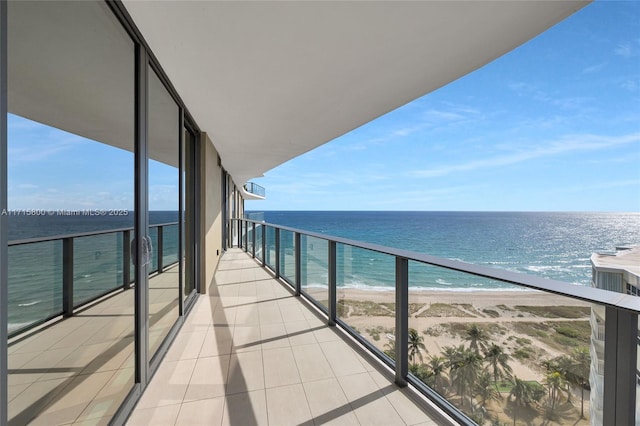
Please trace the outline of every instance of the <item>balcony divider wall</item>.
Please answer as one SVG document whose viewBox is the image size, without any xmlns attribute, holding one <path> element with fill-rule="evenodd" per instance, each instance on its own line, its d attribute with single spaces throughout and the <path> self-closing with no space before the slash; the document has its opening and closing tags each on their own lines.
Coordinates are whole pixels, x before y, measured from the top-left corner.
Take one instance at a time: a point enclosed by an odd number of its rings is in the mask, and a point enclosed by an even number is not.
<svg viewBox="0 0 640 426">
<path fill-rule="evenodd" d="M 22 328 L 9 335 L 9 318 L 19 305 L 12 305 L 9 278 L 22 267 L 16 259 L 9 265 L 8 214 L 0 214 L 0 424 L 21 424 L 33 421 L 60 423 L 107 420 L 115 424 L 123 424 L 154 373 L 196 297 L 199 286 L 199 166 L 197 156 L 200 131 L 122 4 L 117 1 L 97 2 L 0 2 L 0 210 L 6 213 L 10 199 L 8 145 L 22 137 L 19 132 L 37 128 L 57 137 L 78 140 L 73 146 L 91 146 L 123 160 L 113 162 L 112 181 L 122 180 L 129 189 L 120 190 L 129 194 L 130 227 L 102 233 L 65 236 L 62 243 L 12 242 L 11 250 L 40 244 L 50 255 L 50 272 L 60 274 L 60 287 L 42 290 L 60 297 L 60 311 L 52 306 L 51 315 L 35 322 L 54 321 L 41 328 Z M 156 199 L 150 200 L 154 187 L 149 175 L 149 158 L 173 167 L 173 203 L 167 210 L 176 211 L 177 225 L 154 226 L 149 215 Z M 33 370 L 35 366 L 24 353 L 46 361 L 37 365 L 43 378 L 65 367 L 82 372 L 82 377 L 56 374 L 38 394 L 23 375 L 8 376 L 24 368 Z M 37 336 L 57 328 L 76 327 L 74 331 L 51 342 L 49 347 L 35 349 L 45 341 Z M 58 410 L 72 386 L 83 397 L 75 400 L 73 410 Z M 166 296 L 149 294 L 150 283 L 170 280 Z M 168 120 L 152 120 L 157 111 L 171 113 L 171 136 L 163 126 Z M 157 144 L 165 137 L 173 150 L 172 158 L 164 158 Z M 166 309 L 149 310 L 149 304 L 164 298 L 173 314 L 166 316 Z M 67 345 L 79 341 L 95 353 L 90 356 Z M 101 305 L 116 310 L 109 315 L 93 315 L 91 310 Z M 45 306 L 43 300 L 21 303 L 22 314 L 34 306 Z M 149 339 L 153 326 L 162 331 L 152 343 Z M 104 363 L 117 357 L 119 367 L 106 367 Z M 98 393 L 84 392 L 83 385 L 96 387 Z M 155 235 L 155 248 L 150 242 L 150 234 Z M 32 139 L 47 142 L 46 137 Z M 7 126 L 12 119 L 16 126 Z"/>
</svg>

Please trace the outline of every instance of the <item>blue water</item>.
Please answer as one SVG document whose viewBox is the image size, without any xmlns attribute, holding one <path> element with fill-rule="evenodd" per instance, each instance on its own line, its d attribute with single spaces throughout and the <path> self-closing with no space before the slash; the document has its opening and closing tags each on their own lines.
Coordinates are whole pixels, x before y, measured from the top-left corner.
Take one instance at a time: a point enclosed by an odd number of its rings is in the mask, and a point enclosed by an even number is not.
<svg viewBox="0 0 640 426">
<path fill-rule="evenodd" d="M 247 212 L 248 217 L 295 228 L 424 253 L 436 256 L 582 285 L 589 285 L 591 278 L 590 256 L 597 251 L 614 250 L 617 245 L 640 243 L 640 213 L 507 212 L 354 212 L 267 211 L 263 212 Z M 346 254 L 341 254 L 339 245 L 338 261 L 348 271 L 339 278 L 344 286 L 378 288 L 388 288 L 394 284 L 393 263 L 389 257 L 362 250 L 352 250 Z M 473 289 L 506 288 L 503 284 L 441 269 L 410 264 L 410 286 L 417 288 L 463 290 Z M 315 278 L 322 281 L 324 275 L 320 274 Z"/>
<path fill-rule="evenodd" d="M 63 250 L 62 239 L 29 244 L 8 246 L 8 302 L 9 332 L 13 331 L 62 312 L 62 296 Z M 106 292 L 121 287 L 123 283 L 123 234 L 119 232 L 102 235 L 74 238 L 73 274 L 74 286 L 74 304 L 79 305 Z M 128 215 L 118 216 L 75 216 L 53 215 L 34 216 L 18 215 L 8 217 L 8 232 L 10 241 L 128 228 L 133 226 L 133 215 L 130 211 Z M 164 227 L 163 242 L 163 262 L 166 266 L 178 260 L 178 225 Z M 150 225 L 177 222 L 179 213 L 170 211 L 151 211 L 149 216 Z M 154 249 L 158 247 L 157 230 L 150 227 L 150 235 Z M 157 259 L 154 255 L 150 270 L 157 268 Z M 134 270 L 132 266 L 129 277 L 133 279 Z"/>
</svg>

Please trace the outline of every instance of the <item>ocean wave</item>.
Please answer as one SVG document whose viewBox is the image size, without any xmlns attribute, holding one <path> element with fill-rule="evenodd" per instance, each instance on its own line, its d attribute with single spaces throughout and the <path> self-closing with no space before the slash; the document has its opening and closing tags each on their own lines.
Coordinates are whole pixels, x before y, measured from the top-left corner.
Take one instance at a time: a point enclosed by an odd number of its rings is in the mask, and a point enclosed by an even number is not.
<svg viewBox="0 0 640 426">
<path fill-rule="evenodd" d="M 38 301 L 34 301 L 25 303 L 18 304 L 19 307 L 27 307 L 35 305 L 41 303 L 41 300 L 36 300 Z"/>
</svg>

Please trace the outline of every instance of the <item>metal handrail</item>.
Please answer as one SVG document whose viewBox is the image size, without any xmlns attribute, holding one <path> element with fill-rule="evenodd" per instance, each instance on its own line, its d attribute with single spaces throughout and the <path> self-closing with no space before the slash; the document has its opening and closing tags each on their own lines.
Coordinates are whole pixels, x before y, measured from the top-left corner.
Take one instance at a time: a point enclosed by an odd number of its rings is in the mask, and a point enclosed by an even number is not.
<svg viewBox="0 0 640 426">
<path fill-rule="evenodd" d="M 640 313 L 640 297 L 618 293 L 588 286 L 582 286 L 551 279 L 483 266 L 450 259 L 437 257 L 421 253 L 319 233 L 248 219 L 234 219 L 276 228 L 328 241 L 351 246 L 444 268 L 473 275 L 496 280 L 515 285 L 580 300 L 585 302 L 599 304 L 624 310 L 634 313 Z"/>
<path fill-rule="evenodd" d="M 127 231 L 133 231 L 135 227 L 128 227 L 126 228 L 117 228 L 105 230 L 91 231 L 80 233 L 66 234 L 42 237 L 38 237 L 20 240 L 13 240 L 8 242 L 8 246 L 12 246 L 51 241 L 64 239 L 67 238 L 77 238 L 115 233 Z M 163 227 L 180 224 L 178 222 L 169 222 L 165 223 L 149 225 L 149 228 Z"/>
</svg>

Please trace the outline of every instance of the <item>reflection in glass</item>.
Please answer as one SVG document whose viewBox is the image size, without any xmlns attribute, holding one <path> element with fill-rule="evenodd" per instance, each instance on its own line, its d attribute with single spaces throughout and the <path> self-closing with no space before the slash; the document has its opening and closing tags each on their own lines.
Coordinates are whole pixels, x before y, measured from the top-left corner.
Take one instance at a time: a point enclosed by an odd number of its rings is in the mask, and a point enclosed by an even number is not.
<svg viewBox="0 0 640 426">
<path fill-rule="evenodd" d="M 372 345 L 391 358 L 394 358 L 395 338 L 395 257 L 368 250 L 341 244 L 337 244 L 337 253 L 336 257 L 337 267 L 337 316 Z"/>
<path fill-rule="evenodd" d="M 180 203 L 179 194 L 179 149 L 180 143 L 179 108 L 154 71 L 149 67 L 148 77 L 149 103 L 149 129 L 148 194 L 150 224 L 177 221 Z M 149 277 L 149 354 L 150 360 L 168 334 L 178 317 L 180 291 L 179 286 L 180 281 L 179 264 L 175 263 L 158 268 L 158 228 L 151 225 L 146 233 L 152 237 L 153 244 L 152 269 L 158 273 Z M 162 242 L 162 247 L 166 244 L 177 252 L 178 236 L 169 231 Z"/>
<path fill-rule="evenodd" d="M 61 313 L 63 309 L 62 304 L 62 240 L 57 240 L 14 246 L 10 246 L 8 250 L 8 310 L 9 320 L 8 331 L 11 336 L 21 329 Z"/>
<path fill-rule="evenodd" d="M 121 233 L 108 233 L 110 234 L 83 237 L 74 239 L 74 288 L 73 299 L 76 306 L 101 296 L 122 286 L 122 267 L 123 263 L 122 254 L 122 238 Z"/>
<path fill-rule="evenodd" d="M 276 244 L 275 239 L 275 228 L 270 226 L 266 226 L 266 240 L 265 247 L 266 251 L 265 256 L 265 261 L 268 266 L 273 270 L 275 270 L 275 262 L 276 258 L 275 253 Z"/>
<path fill-rule="evenodd" d="M 255 224 L 255 257 L 260 260 L 264 259 L 263 258 L 262 244 L 263 234 L 263 225 L 259 224 Z"/>
<path fill-rule="evenodd" d="M 11 240 L 129 227 L 133 223 L 127 213 L 133 209 L 134 179 L 134 106 L 135 58 L 134 45 L 105 2 L 9 2 L 8 7 L 8 127 L 9 163 L 8 204 L 13 209 L 35 209 L 53 214 L 8 219 Z M 10 425 L 37 424 L 103 424 L 112 417 L 134 386 L 134 290 L 122 290 L 122 233 L 81 238 L 73 241 L 74 255 L 65 262 L 61 240 L 12 247 L 9 251 L 10 301 L 8 314 L 14 324 L 31 322 L 36 318 L 62 312 L 63 265 L 73 264 L 73 274 L 66 270 L 74 289 L 73 302 L 79 304 L 117 287 L 108 297 L 76 309 L 70 317 L 57 317 L 46 327 L 33 329 L 19 334 L 9 342 L 8 415 Z M 91 215 L 98 209 L 121 211 L 123 216 Z"/>
<path fill-rule="evenodd" d="M 326 310 L 328 309 L 328 242 L 325 240 L 305 235 L 301 235 L 301 290 L 311 297 L 322 307 Z"/>
<path fill-rule="evenodd" d="M 295 241 L 293 232 L 285 230 L 280 230 L 280 275 L 286 279 L 290 284 L 294 284 L 296 279 L 295 272 Z"/>
</svg>

